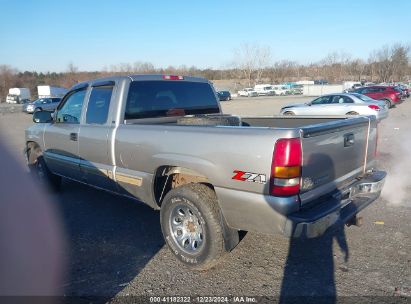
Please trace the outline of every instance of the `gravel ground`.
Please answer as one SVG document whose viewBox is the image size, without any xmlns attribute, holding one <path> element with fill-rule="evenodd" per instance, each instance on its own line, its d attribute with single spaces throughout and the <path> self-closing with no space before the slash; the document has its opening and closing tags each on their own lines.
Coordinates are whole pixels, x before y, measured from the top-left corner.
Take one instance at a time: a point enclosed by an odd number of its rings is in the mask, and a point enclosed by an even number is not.
<svg viewBox="0 0 411 304">
<path fill-rule="evenodd" d="M 393 178 L 387 182 L 383 197 L 362 212 L 365 221 L 362 227 L 351 227 L 309 241 L 293 240 L 249 232 L 220 266 L 207 272 L 190 272 L 178 263 L 163 241 L 159 224 L 159 213 L 142 204 L 137 203 L 69 181 L 64 182 L 63 191 L 56 197 L 70 248 L 68 254 L 70 271 L 64 286 L 66 295 L 103 295 L 111 298 L 124 295 L 167 296 L 181 295 L 186 296 L 263 296 L 267 297 L 309 295 L 329 296 L 332 303 L 335 296 L 372 296 L 372 302 L 401 301 L 400 295 L 409 297 L 404 300 L 410 300 L 411 292 L 411 241 L 411 216 L 410 183 L 407 177 L 410 171 L 411 156 L 409 129 L 411 122 L 411 101 L 407 99 L 405 103 L 390 111 L 390 117 L 380 124 L 380 166 L 386 169 Z M 282 105 L 312 99 L 303 97 L 260 97 L 256 98 L 241 98 L 221 104 L 224 112 L 242 115 L 272 115 L 278 113 Z M 24 159 L 21 153 L 24 141 L 24 130 L 31 122 L 31 116 L 23 113 L 2 113 L 0 117 L 1 130 L 15 155 L 24 164 Z M 358 298 L 346 298 L 357 302 Z"/>
</svg>

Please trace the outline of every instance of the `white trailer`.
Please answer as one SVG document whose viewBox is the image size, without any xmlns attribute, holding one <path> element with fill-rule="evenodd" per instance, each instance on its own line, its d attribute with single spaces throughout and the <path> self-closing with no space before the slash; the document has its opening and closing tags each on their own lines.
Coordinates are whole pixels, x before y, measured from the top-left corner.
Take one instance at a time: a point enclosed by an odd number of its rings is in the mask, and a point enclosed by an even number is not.
<svg viewBox="0 0 411 304">
<path fill-rule="evenodd" d="M 355 81 L 345 81 L 343 84 L 343 89 L 346 90 L 355 89 L 353 88 L 358 87 L 362 86 L 361 82 Z"/>
<path fill-rule="evenodd" d="M 63 97 L 68 91 L 68 89 L 60 87 L 44 85 L 45 86 L 37 86 L 38 93 L 38 97 L 41 98 L 61 97 Z"/>
<path fill-rule="evenodd" d="M 303 90 L 303 95 L 308 96 L 320 96 L 325 94 L 342 93 L 343 91 L 343 85 L 304 85 Z"/>
<path fill-rule="evenodd" d="M 19 104 L 22 103 L 29 102 L 31 98 L 30 91 L 28 88 L 10 88 L 9 91 L 9 93 L 6 98 L 6 102 L 9 103 Z"/>
<path fill-rule="evenodd" d="M 297 81 L 296 84 L 301 85 L 314 85 L 314 81 L 306 80 L 300 80 L 302 81 Z"/>
</svg>

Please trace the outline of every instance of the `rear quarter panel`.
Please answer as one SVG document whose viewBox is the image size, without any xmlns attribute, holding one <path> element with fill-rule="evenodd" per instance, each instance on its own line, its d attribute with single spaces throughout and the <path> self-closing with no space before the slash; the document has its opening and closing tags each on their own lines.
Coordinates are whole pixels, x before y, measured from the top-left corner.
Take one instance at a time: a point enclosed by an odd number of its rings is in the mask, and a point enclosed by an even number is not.
<svg viewBox="0 0 411 304">
<path fill-rule="evenodd" d="M 216 187 L 235 189 L 263 194 L 268 192 L 272 157 L 275 141 L 280 137 L 289 137 L 298 136 L 297 130 L 275 130 L 267 128 L 216 127 L 177 126 L 155 125 L 121 125 L 117 131 L 115 146 L 116 165 L 120 168 L 126 168 L 147 179 L 154 174 L 160 166 L 179 166 L 193 170 L 206 177 Z M 266 175 L 266 183 L 240 181 L 232 179 L 236 170 Z M 143 180 L 143 184 L 151 181 Z"/>
</svg>

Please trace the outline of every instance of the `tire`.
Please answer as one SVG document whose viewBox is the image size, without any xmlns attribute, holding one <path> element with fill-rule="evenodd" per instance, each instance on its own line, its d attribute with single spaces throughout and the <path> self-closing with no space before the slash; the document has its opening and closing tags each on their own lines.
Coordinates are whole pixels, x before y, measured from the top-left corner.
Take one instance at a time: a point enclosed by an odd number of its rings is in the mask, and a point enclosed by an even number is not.
<svg viewBox="0 0 411 304">
<path fill-rule="evenodd" d="M 283 115 L 291 116 L 295 115 L 295 113 L 291 111 L 286 111 L 286 113 L 285 111 Z"/>
<path fill-rule="evenodd" d="M 241 120 L 238 116 L 224 115 L 194 115 L 196 116 L 188 117 L 183 117 L 179 119 L 178 118 L 177 124 L 182 125 L 200 125 L 205 126 L 203 125 L 218 126 L 240 126 L 241 124 Z"/>
<path fill-rule="evenodd" d="M 34 178 L 42 185 L 52 191 L 59 191 L 61 188 L 61 183 L 62 179 L 61 177 L 54 174 L 49 170 L 44 160 L 43 156 L 39 156 L 34 164 L 30 166 L 30 170 Z"/>
<path fill-rule="evenodd" d="M 226 246 L 224 235 L 225 223 L 218 205 L 216 196 L 214 191 L 205 185 L 192 183 L 170 190 L 166 195 L 161 206 L 160 217 L 162 233 L 166 243 L 179 261 L 189 268 L 195 270 L 207 270 L 218 264 L 223 258 L 229 250 Z"/>
<path fill-rule="evenodd" d="M 392 108 L 392 103 L 390 99 L 384 99 L 384 101 L 388 109 Z"/>
<path fill-rule="evenodd" d="M 360 114 L 354 111 L 349 111 L 351 112 L 346 113 L 346 115 L 358 115 Z"/>
<path fill-rule="evenodd" d="M 232 98 L 228 97 L 227 96 L 226 101 L 230 101 L 231 99 Z"/>
</svg>

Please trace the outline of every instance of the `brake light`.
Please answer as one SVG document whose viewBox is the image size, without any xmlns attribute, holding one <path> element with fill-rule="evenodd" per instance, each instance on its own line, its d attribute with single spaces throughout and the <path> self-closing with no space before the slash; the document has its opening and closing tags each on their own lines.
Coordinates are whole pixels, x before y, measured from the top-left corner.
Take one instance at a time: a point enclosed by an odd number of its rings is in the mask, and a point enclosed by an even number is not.
<svg viewBox="0 0 411 304">
<path fill-rule="evenodd" d="M 300 190 L 300 185 L 301 169 L 302 157 L 301 142 L 300 138 L 293 138 L 285 139 L 286 138 L 277 140 L 274 149 L 271 172 L 270 191 L 271 195 L 278 196 L 290 196 L 298 194 Z"/>
<path fill-rule="evenodd" d="M 183 76 L 171 75 L 163 75 L 163 79 L 168 80 L 183 80 L 184 78 Z"/>
<path fill-rule="evenodd" d="M 375 110 L 376 111 L 380 111 L 381 110 L 379 106 L 375 105 L 368 105 L 369 108 Z"/>
</svg>

